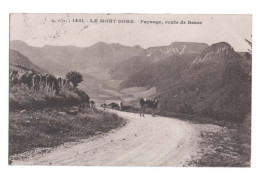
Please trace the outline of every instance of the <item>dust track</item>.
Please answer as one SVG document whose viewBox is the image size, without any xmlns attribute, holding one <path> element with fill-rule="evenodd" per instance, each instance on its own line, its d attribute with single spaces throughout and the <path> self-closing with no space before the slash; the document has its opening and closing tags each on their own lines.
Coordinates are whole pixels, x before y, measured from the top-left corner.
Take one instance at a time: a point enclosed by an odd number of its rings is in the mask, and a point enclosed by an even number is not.
<svg viewBox="0 0 260 176">
<path fill-rule="evenodd" d="M 108 111 L 116 113 L 127 120 L 127 124 L 123 127 L 112 131 L 108 133 L 96 136 L 78 143 L 68 143 L 55 148 L 46 153 L 31 155 L 25 158 L 20 157 L 20 159 L 14 160 L 12 164 L 17 165 L 75 165 L 98 166 L 183 166 L 190 160 L 196 156 L 199 150 L 199 129 L 192 124 L 187 122 L 172 118 L 158 117 L 151 117 L 151 114 L 141 118 L 138 114 L 108 110 Z"/>
</svg>

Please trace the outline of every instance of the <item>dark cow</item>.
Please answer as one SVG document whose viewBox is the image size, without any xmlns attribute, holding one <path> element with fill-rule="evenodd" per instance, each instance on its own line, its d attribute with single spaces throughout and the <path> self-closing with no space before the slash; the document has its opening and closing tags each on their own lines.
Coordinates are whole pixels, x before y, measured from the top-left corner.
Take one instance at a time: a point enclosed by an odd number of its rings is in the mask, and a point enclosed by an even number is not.
<svg viewBox="0 0 260 176">
<path fill-rule="evenodd" d="M 54 76 L 53 78 L 53 94 L 57 95 L 58 93 L 59 95 L 60 90 L 59 83 L 58 85 L 58 81 Z"/>
<path fill-rule="evenodd" d="M 46 81 L 47 93 L 49 93 L 53 92 L 53 94 L 58 94 L 60 89 L 60 88 L 58 84 L 58 80 L 52 75 L 48 74 L 46 77 Z"/>
<path fill-rule="evenodd" d="M 95 102 L 96 101 L 92 100 L 90 102 L 90 108 L 93 109 L 95 108 Z"/>
<path fill-rule="evenodd" d="M 41 78 L 41 82 L 43 89 L 44 90 L 46 86 L 46 77 L 51 74 L 45 73 L 43 74 L 42 74 Z"/>
<path fill-rule="evenodd" d="M 9 77 L 10 75 L 9 79 L 11 84 L 16 84 L 15 80 L 19 80 L 17 79 L 18 71 L 16 70 L 10 70 L 9 75 L 10 73 Z"/>
<path fill-rule="evenodd" d="M 154 110 L 158 108 L 157 107 L 159 102 L 157 99 L 151 100 L 149 100 L 141 98 L 140 101 L 140 115 L 141 117 L 142 113 L 144 118 L 145 109 L 148 108 L 152 109 L 152 114 L 153 118 L 155 116 L 154 114 Z"/>
<path fill-rule="evenodd" d="M 29 89 L 31 89 L 32 85 L 32 78 L 35 73 L 33 71 L 29 71 L 25 72 L 22 71 L 17 74 L 18 83 L 19 85 L 23 84 L 28 86 Z"/>
<path fill-rule="evenodd" d="M 32 79 L 32 83 L 34 91 L 34 92 L 38 92 L 40 88 L 40 86 L 42 75 L 40 74 L 36 74 L 34 75 L 33 75 Z"/>
<path fill-rule="evenodd" d="M 68 82 L 68 80 L 66 79 L 62 79 L 62 86 L 66 85 Z"/>
</svg>

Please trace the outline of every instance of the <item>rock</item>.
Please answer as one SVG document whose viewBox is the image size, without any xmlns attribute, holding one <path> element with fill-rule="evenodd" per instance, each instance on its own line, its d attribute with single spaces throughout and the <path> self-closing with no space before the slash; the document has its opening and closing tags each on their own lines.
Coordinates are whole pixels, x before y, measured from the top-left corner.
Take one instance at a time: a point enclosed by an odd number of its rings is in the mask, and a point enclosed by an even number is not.
<svg viewBox="0 0 260 176">
<path fill-rule="evenodd" d="M 234 151 L 234 147 L 230 146 L 230 147 L 227 148 L 231 150 Z"/>
<path fill-rule="evenodd" d="M 75 106 L 73 106 L 72 108 L 71 106 L 71 110 L 75 110 L 79 111 L 79 108 Z"/>
<path fill-rule="evenodd" d="M 204 131 L 201 131 L 200 135 L 202 136 L 200 137 L 204 137 L 208 134 Z"/>
<path fill-rule="evenodd" d="M 223 147 L 219 146 L 214 150 L 219 152 L 223 150 Z"/>
<path fill-rule="evenodd" d="M 214 135 L 212 131 L 210 134 L 209 132 L 209 136 L 213 136 Z"/>
<path fill-rule="evenodd" d="M 24 113 L 28 111 L 26 110 L 21 110 L 20 113 Z"/>
<path fill-rule="evenodd" d="M 25 123 L 28 124 L 30 123 L 30 120 L 26 120 Z"/>
<path fill-rule="evenodd" d="M 223 144 L 226 142 L 221 140 L 220 143 Z"/>
<path fill-rule="evenodd" d="M 70 115 L 77 115 L 78 113 L 78 111 L 76 110 L 67 110 L 66 113 Z"/>
<path fill-rule="evenodd" d="M 101 131 L 97 131 L 93 133 L 97 135 L 102 134 L 102 132 Z"/>
<path fill-rule="evenodd" d="M 230 141 L 230 139 L 226 137 L 223 138 L 223 139 L 225 142 Z"/>
<path fill-rule="evenodd" d="M 66 112 L 58 112 L 58 114 L 62 115 L 66 115 Z"/>
</svg>

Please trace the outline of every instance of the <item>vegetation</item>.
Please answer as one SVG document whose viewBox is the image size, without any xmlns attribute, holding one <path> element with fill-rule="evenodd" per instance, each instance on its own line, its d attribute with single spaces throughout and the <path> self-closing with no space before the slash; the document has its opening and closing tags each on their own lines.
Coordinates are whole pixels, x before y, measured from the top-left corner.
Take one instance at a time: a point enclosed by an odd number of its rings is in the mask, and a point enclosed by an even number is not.
<svg viewBox="0 0 260 176">
<path fill-rule="evenodd" d="M 244 121 L 240 123 L 233 124 L 227 128 L 223 128 L 217 132 L 212 132 L 202 131 L 200 137 L 201 135 L 202 140 L 200 144 L 201 151 L 200 152 L 200 158 L 195 159 L 191 161 L 188 165 L 203 167 L 250 167 L 251 161 L 251 114 L 248 114 Z"/>
<path fill-rule="evenodd" d="M 78 84 L 84 80 L 82 75 L 78 72 L 74 71 L 70 71 L 72 72 L 68 72 L 66 75 L 66 77 L 73 85 L 74 90 L 78 85 Z"/>
<path fill-rule="evenodd" d="M 248 43 L 248 44 L 250 47 L 251 48 L 247 50 L 249 51 L 245 53 L 245 57 L 249 59 L 252 59 L 252 42 L 247 39 L 244 40 Z M 251 37 L 252 37 L 252 36 L 251 35 Z"/>
<path fill-rule="evenodd" d="M 13 85 L 15 86 L 10 86 L 10 90 L 9 105 L 10 111 L 19 110 L 37 110 L 46 108 L 63 107 L 67 107 L 89 102 L 89 96 L 83 91 L 79 89 L 76 89 L 72 91 L 69 90 L 69 87 L 63 88 L 61 90 L 58 95 L 54 95 L 46 92 L 46 90 L 40 89 L 40 91 L 36 93 L 34 93 L 32 89 L 28 91 L 28 87 L 25 85 L 20 86 L 18 85 Z"/>
<path fill-rule="evenodd" d="M 77 72 L 71 72 L 67 74 L 74 86 L 72 89 L 70 84 L 66 84 L 61 87 L 58 94 L 54 94 L 53 90 L 47 93 L 46 88 L 44 89 L 44 83 L 41 83 L 39 91 L 35 92 L 25 84 L 10 85 L 9 110 L 10 110 L 9 119 L 9 149 L 10 163 L 15 154 L 21 153 L 41 147 L 53 147 L 68 142 L 77 141 L 81 139 L 85 139 L 93 135 L 110 131 L 110 130 L 124 125 L 125 120 L 119 117 L 115 114 L 108 113 L 100 111 L 94 109 L 94 111 L 89 108 L 89 96 L 83 91 L 77 88 L 77 86 L 83 79 L 81 75 Z M 12 66 L 16 69 L 18 66 Z M 24 70 L 24 68 L 20 67 L 18 68 Z"/>
<path fill-rule="evenodd" d="M 78 106 L 79 113 L 75 115 L 70 115 L 64 112 L 69 108 L 46 109 L 37 111 L 19 112 L 10 112 L 9 119 L 10 119 L 9 128 L 9 155 L 13 155 L 34 149 L 40 147 L 52 147 L 68 142 L 77 141 L 81 139 L 85 139 L 98 133 L 102 133 L 110 131 L 110 130 L 124 125 L 125 120 L 119 117 L 115 114 L 113 114 L 96 110 L 94 111 L 90 110 L 86 105 L 82 104 L 83 105 Z"/>
</svg>

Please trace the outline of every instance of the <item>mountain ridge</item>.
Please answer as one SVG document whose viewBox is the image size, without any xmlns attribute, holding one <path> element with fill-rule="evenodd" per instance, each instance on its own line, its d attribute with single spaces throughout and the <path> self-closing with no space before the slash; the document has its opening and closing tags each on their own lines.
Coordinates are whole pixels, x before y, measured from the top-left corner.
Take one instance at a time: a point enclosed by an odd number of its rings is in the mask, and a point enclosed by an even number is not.
<svg viewBox="0 0 260 176">
<path fill-rule="evenodd" d="M 249 74 L 251 69 L 251 63 L 249 60 L 242 57 L 227 43 L 216 43 L 204 49 L 201 54 L 173 55 L 158 62 L 153 63 L 144 69 L 132 75 L 120 84 L 122 89 L 129 88 L 138 86 L 150 88 L 155 86 L 157 89 L 157 93 L 149 98 L 158 98 L 160 102 L 158 111 L 162 114 L 171 115 L 169 114 L 179 113 L 203 116 L 213 118 L 229 120 L 242 120 L 250 112 L 251 104 L 251 75 Z M 205 61 L 198 64 L 192 64 L 197 58 L 203 58 L 209 54 L 207 53 L 211 53 L 210 58 Z"/>
<path fill-rule="evenodd" d="M 189 42 L 173 42 L 172 44 L 167 46 L 163 46 L 151 47 L 147 49 L 144 49 L 139 55 L 120 62 L 116 64 L 110 69 L 110 73 L 114 79 L 124 79 L 142 70 L 148 65 L 158 62 L 173 55 L 177 55 L 179 56 L 185 54 L 200 54 L 204 49 L 208 47 L 208 45 L 203 43 Z"/>
<path fill-rule="evenodd" d="M 120 61 L 139 54 L 143 48 L 137 46 L 131 47 L 118 44 L 109 44 L 100 42 L 93 45 L 89 47 L 84 47 L 82 48 L 74 46 L 60 46 L 46 45 L 42 47 L 33 47 L 22 41 L 16 40 L 10 42 L 10 48 L 18 51 L 30 59 L 36 65 L 40 65 L 47 70 L 55 74 L 63 74 L 70 70 L 74 69 L 78 70 L 82 72 L 87 68 L 96 67 L 107 67 L 112 65 L 116 62 Z M 53 64 L 49 64 L 50 61 Z"/>
</svg>

